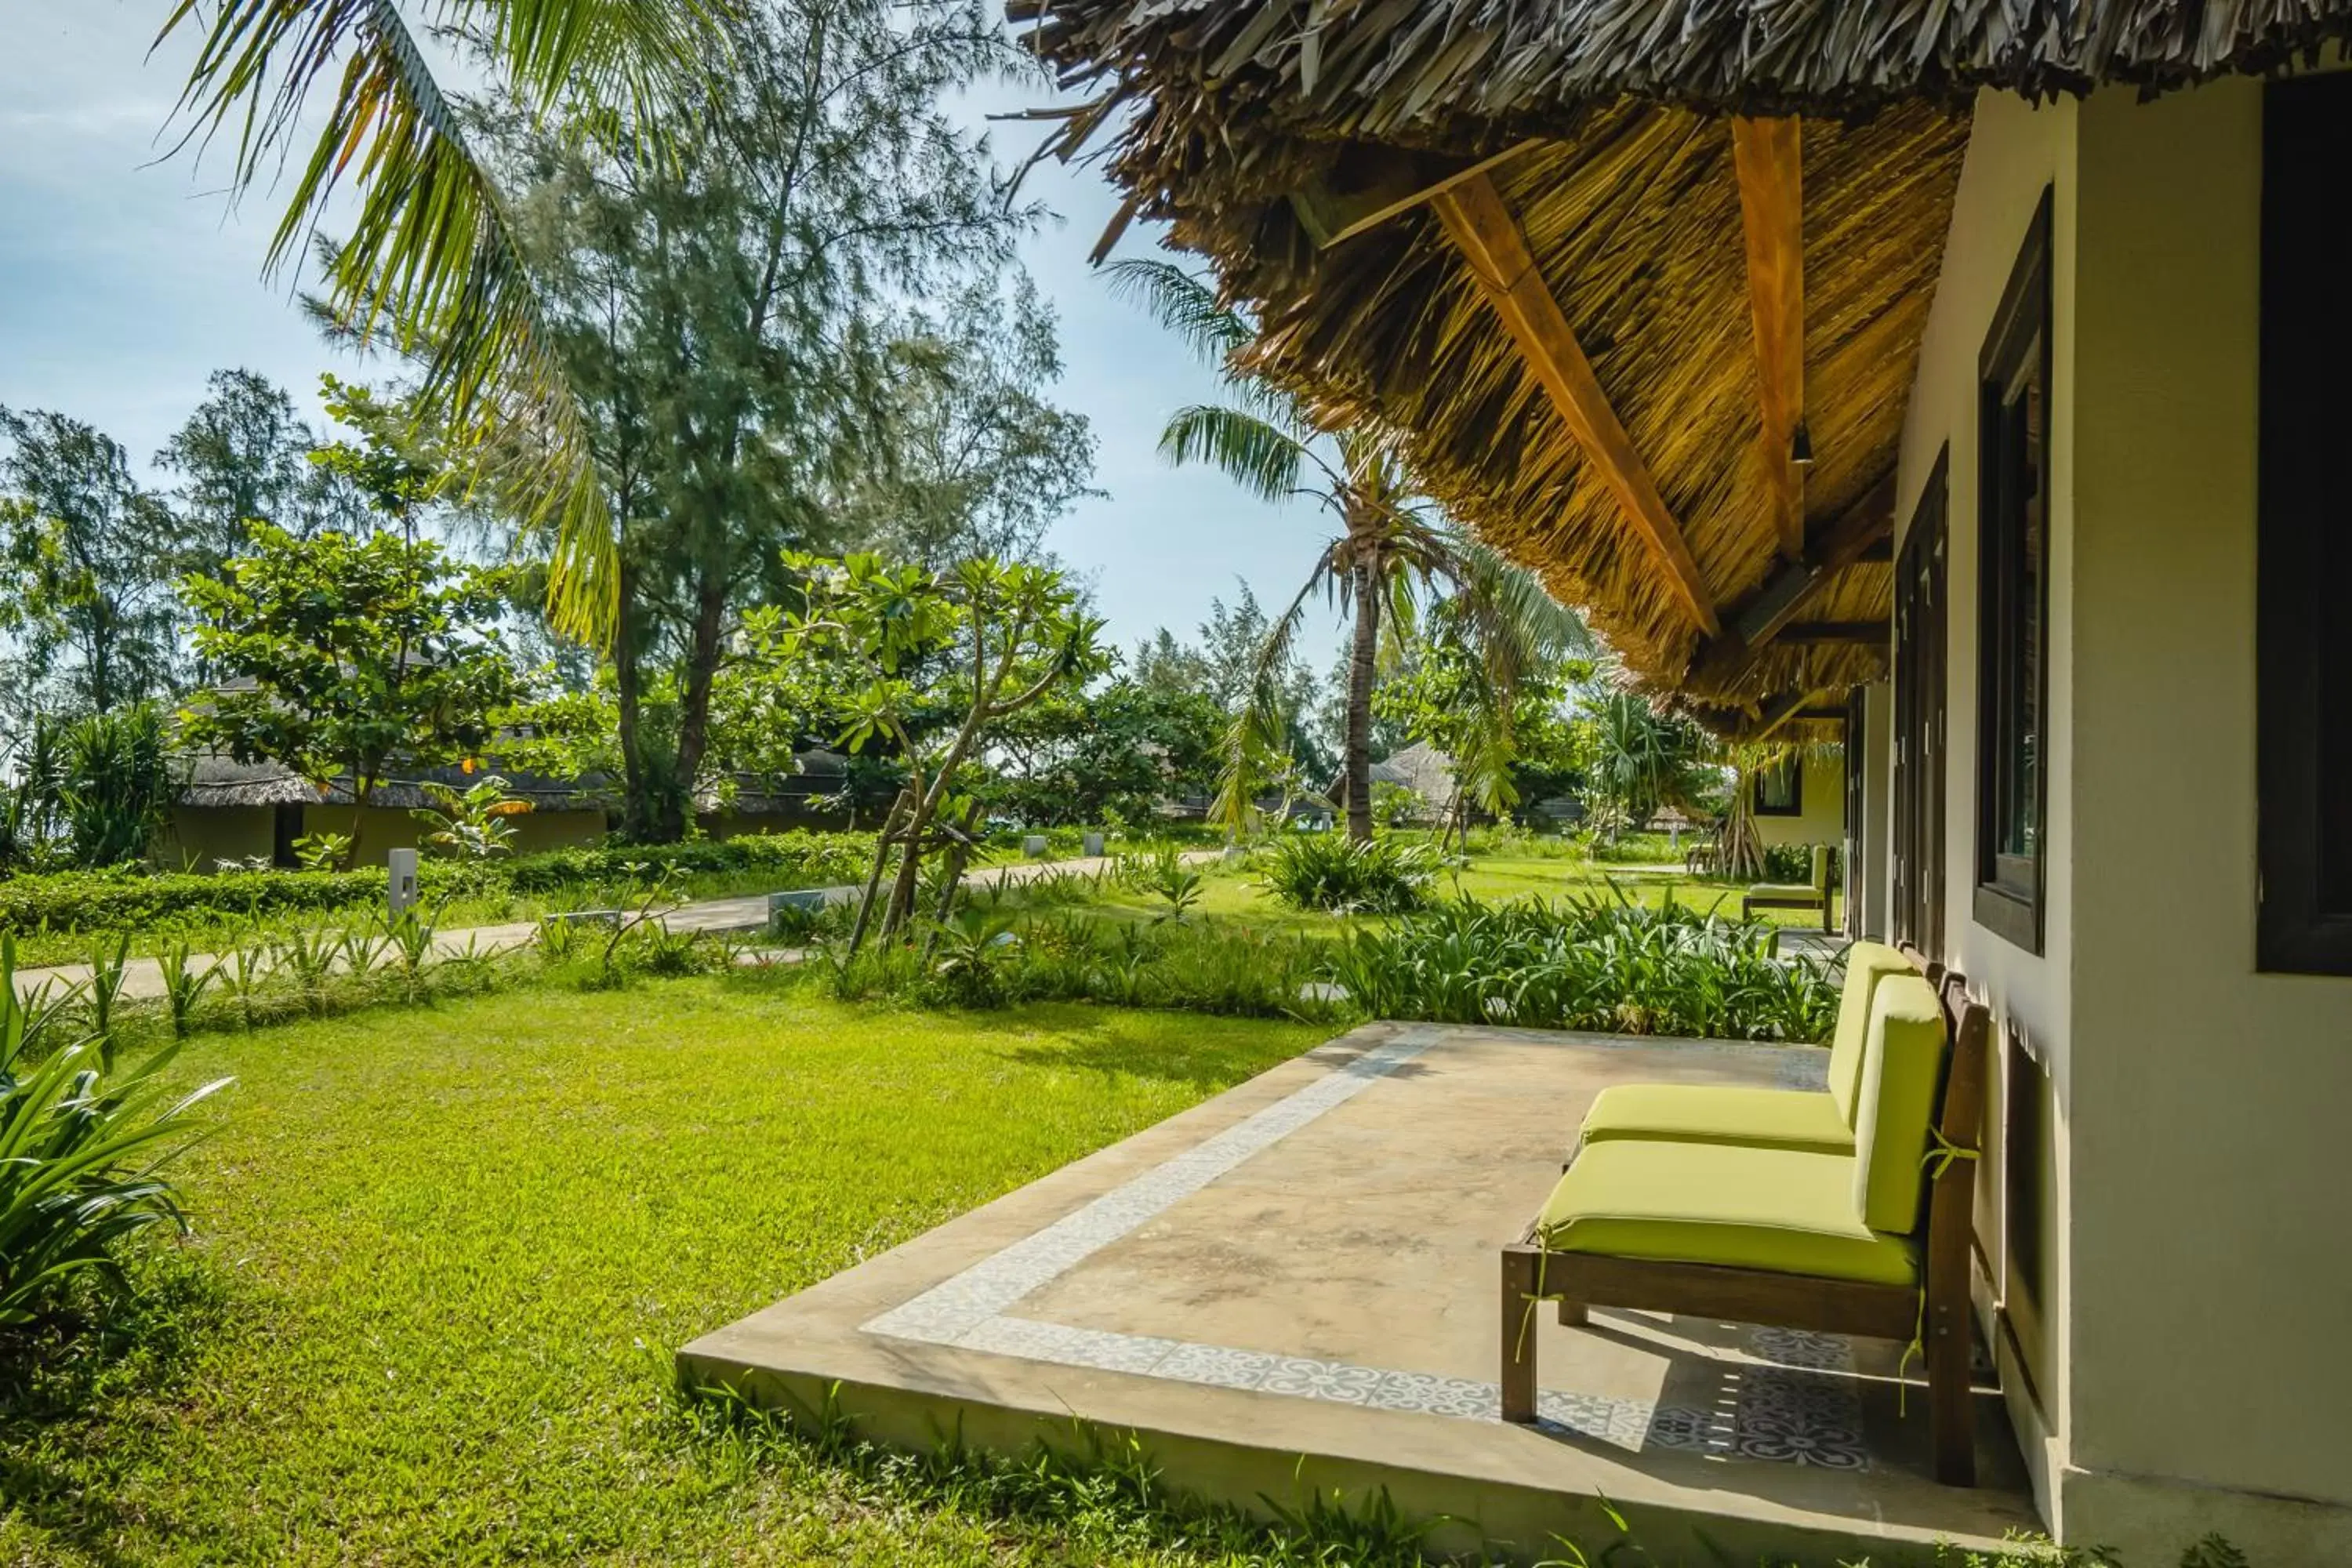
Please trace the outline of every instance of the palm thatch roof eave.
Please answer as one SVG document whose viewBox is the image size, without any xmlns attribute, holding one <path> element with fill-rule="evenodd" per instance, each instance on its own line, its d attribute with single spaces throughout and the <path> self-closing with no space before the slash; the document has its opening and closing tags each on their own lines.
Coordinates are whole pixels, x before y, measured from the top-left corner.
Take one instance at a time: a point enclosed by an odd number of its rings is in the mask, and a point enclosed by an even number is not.
<svg viewBox="0 0 2352 1568">
<path fill-rule="evenodd" d="M 1425 201 L 1333 237 L 1328 199 L 1478 166 L 1525 233 L 1528 250 L 1688 544 L 1696 586 L 1727 627 L 1769 595 L 1780 563 L 1763 460 L 1740 199 L 1724 114 L 1802 115 L 1803 418 L 1816 459 L 1804 475 L 1801 538 L 1826 538 L 1873 501 L 1890 478 L 1978 89 L 1995 87 L 2039 97 L 2125 81 L 2152 91 L 2284 63 L 2352 33 L 2352 0 L 1959 4 L 1643 5 L 1593 0 L 1015 0 L 1012 15 L 1066 83 L 1108 80 L 1098 104 L 1071 121 L 1054 145 L 1069 153 L 1100 132 L 1131 216 L 1165 221 L 1175 244 L 1209 258 L 1225 294 L 1251 309 L 1262 327 L 1245 366 L 1296 395 L 1328 426 L 1372 426 L 1394 432 L 1420 484 L 1477 533 L 1585 612 L 1638 681 L 1725 733 L 1750 732 L 1775 712 L 1819 705 L 1884 671 L 1884 637 L 1772 638 L 1751 651 L 1699 625 L 1497 322 L 1477 279 Z M 1884 627 L 1891 614 L 1893 567 L 1882 558 L 1842 555 L 1803 612 L 1814 629 Z"/>
</svg>

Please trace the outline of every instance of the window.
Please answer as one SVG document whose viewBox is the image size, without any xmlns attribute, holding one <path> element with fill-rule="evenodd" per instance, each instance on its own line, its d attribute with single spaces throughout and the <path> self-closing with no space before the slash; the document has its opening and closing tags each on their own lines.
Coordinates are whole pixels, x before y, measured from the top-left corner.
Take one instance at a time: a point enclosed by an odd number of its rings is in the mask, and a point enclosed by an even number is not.
<svg viewBox="0 0 2352 1568">
<path fill-rule="evenodd" d="M 1977 922 L 2022 948 L 2041 952 L 2047 781 L 2048 476 L 2051 195 L 2046 189 L 1980 355 L 1979 426 L 1979 648 Z"/>
<path fill-rule="evenodd" d="M 1763 766 L 1754 776 L 1754 812 L 1762 816 L 1798 816 L 1802 815 L 1801 767 L 1798 758 L 1789 757 Z"/>
<path fill-rule="evenodd" d="M 2352 628 L 2343 611 L 2343 586 L 2352 568 L 2352 493 L 2344 482 L 2345 432 L 2352 427 L 2352 391 L 2343 369 L 2352 359 L 2352 321 L 2343 309 L 2339 291 L 2352 252 L 2336 200 L 2352 166 L 2352 78 L 2335 75 L 2274 82 L 2265 87 L 2262 227 L 2259 412 L 2257 694 L 2260 882 L 2257 964 L 2265 971 L 2352 974 Z"/>
</svg>

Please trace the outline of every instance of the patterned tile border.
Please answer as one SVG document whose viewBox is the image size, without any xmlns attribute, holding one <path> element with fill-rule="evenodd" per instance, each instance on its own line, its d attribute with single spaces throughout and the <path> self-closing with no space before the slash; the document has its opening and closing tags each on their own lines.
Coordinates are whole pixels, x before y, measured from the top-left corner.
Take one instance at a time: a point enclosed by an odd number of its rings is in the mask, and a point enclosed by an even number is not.
<svg viewBox="0 0 2352 1568">
<path fill-rule="evenodd" d="M 1586 1048 L 1622 1048 L 1657 1043 L 1607 1037 L 1413 1024 L 1306 1086 L 862 1325 L 865 1332 L 1052 1363 L 1395 1411 L 1491 1422 L 1499 1420 L 1499 1389 L 1490 1383 L 1075 1327 L 1010 1315 L 1018 1301 L 1457 1033 Z M 1649 1447 L 1856 1470 L 1867 1469 L 1848 1342 L 1838 1336 L 1753 1327 L 1745 1343 L 1755 1363 L 1725 1363 L 1717 1400 L 1705 1409 L 1569 1391 L 1544 1390 L 1538 1404 L 1541 1426 L 1637 1452 Z M 1818 1053 L 1707 1042 L 1693 1046 L 1714 1054 L 1774 1052 L 1782 1088 L 1819 1088 L 1823 1075 Z"/>
</svg>

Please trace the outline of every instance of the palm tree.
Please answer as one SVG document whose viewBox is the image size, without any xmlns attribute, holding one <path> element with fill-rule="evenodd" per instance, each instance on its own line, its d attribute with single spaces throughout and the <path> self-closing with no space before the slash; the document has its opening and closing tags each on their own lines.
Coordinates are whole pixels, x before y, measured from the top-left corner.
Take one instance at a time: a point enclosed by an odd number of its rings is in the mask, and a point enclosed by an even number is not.
<svg viewBox="0 0 2352 1568">
<path fill-rule="evenodd" d="M 549 608 L 564 629 L 599 637 L 612 623 L 616 585 L 612 523 L 592 465 L 581 408 L 560 368 L 499 186 L 467 139 L 419 37 L 446 31 L 464 40 L 534 110 L 572 109 L 573 123 L 603 123 L 608 134 L 649 135 L 684 113 L 728 56 L 723 24 L 739 0 L 410 0 L 416 26 L 395 0 L 175 0 L 157 42 L 189 28 L 203 36 L 177 108 L 188 124 L 181 147 L 229 133 L 236 191 L 278 174 L 303 135 L 313 92 L 337 75 L 331 104 L 292 184 L 264 265 L 273 274 L 301 252 L 340 187 L 350 182 L 358 205 L 347 240 L 323 251 L 327 309 L 341 327 L 364 339 L 386 338 L 425 361 L 419 417 L 439 422 L 467 445 L 487 446 L 493 436 L 530 451 L 528 474 L 511 476 L 513 491 L 541 498 L 534 521 L 556 534 Z"/>
<path fill-rule="evenodd" d="M 1160 449 L 1173 463 L 1209 462 L 1263 500 L 1310 500 L 1338 523 L 1287 609 L 1273 624 L 1256 658 L 1252 695 L 1234 722 L 1217 811 L 1229 826 L 1241 826 L 1258 782 L 1285 747 L 1288 724 L 1280 681 L 1307 605 L 1319 592 L 1351 626 L 1342 771 L 1349 836 L 1360 841 L 1372 836 L 1370 776 L 1372 689 L 1381 660 L 1384 621 L 1393 634 L 1410 629 L 1428 596 L 1453 596 L 1480 647 L 1491 679 L 1502 692 L 1542 660 L 1585 649 L 1586 632 L 1576 616 L 1549 598 L 1536 579 L 1462 534 L 1413 490 L 1392 439 L 1370 429 L 1321 432 L 1297 401 L 1237 369 L 1234 357 L 1253 341 L 1255 330 L 1241 312 L 1220 302 L 1206 281 L 1164 260 L 1136 258 L 1111 268 L 1113 290 L 1137 300 L 1223 374 L 1232 401 L 1181 408 L 1164 428 Z"/>
</svg>

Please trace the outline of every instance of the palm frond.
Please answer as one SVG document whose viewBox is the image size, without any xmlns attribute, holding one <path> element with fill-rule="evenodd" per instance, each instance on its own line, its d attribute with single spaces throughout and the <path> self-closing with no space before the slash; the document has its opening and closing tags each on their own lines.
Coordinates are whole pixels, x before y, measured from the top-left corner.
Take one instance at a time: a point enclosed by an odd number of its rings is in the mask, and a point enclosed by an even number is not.
<svg viewBox="0 0 2352 1568">
<path fill-rule="evenodd" d="M 1223 370 L 1232 353 L 1251 342 L 1255 334 L 1251 323 L 1236 310 L 1220 303 L 1207 280 L 1165 259 L 1130 257 L 1112 263 L 1107 270 L 1113 297 L 1142 307 L 1159 325 L 1177 334 L 1202 362 Z"/>
<path fill-rule="evenodd" d="M 1160 450 L 1171 462 L 1180 466 L 1197 461 L 1211 463 L 1260 499 L 1277 501 L 1296 494 L 1308 454 L 1301 438 L 1265 418 L 1239 408 L 1214 405 L 1198 405 L 1182 408 L 1171 416 L 1160 438 Z"/>
<path fill-rule="evenodd" d="M 454 107 L 394 0 L 177 0 L 158 41 L 193 24 L 205 33 L 177 107 L 204 142 L 234 131 L 234 186 L 243 191 L 272 171 L 296 135 L 312 91 L 342 62 L 332 106 L 294 184 L 266 257 L 265 272 L 275 273 L 295 256 L 346 180 L 359 191 L 359 215 L 327 274 L 327 304 L 338 321 L 363 340 L 387 339 L 425 362 L 419 416 L 444 425 L 458 443 L 528 452 L 531 473 L 508 476 L 510 489 L 537 497 L 533 522 L 556 532 L 549 605 L 558 626 L 580 635 L 601 635 L 617 604 L 611 519 L 593 467 L 579 405 L 554 356 L 529 269 L 496 180 L 468 145 Z M 626 114 L 647 129 L 686 107 L 720 54 L 716 24 L 726 0 L 438 0 L 434 16 L 482 42 L 518 92 L 541 110 L 561 102 Z"/>
</svg>

